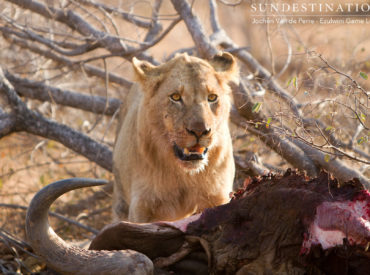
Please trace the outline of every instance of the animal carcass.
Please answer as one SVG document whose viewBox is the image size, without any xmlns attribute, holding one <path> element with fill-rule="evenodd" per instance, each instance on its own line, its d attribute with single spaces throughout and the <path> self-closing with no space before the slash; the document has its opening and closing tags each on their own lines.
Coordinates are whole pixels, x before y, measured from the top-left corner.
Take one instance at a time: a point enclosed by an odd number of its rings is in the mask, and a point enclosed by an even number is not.
<svg viewBox="0 0 370 275">
<path fill-rule="evenodd" d="M 88 258 L 89 253 L 100 253 L 104 254 L 131 251 L 140 262 L 145 264 L 146 270 L 142 269 L 139 273 L 178 274 L 368 274 L 370 267 L 370 194 L 356 179 L 339 186 L 338 182 L 323 171 L 318 178 L 310 179 L 289 170 L 282 176 L 271 175 L 251 180 L 244 190 L 235 193 L 230 203 L 209 209 L 200 214 L 174 222 L 161 222 L 146 224 L 139 224 L 120 222 L 109 225 L 102 230 L 91 243 L 90 251 L 78 250 L 78 255 L 66 255 L 62 253 L 64 244 L 58 246 L 58 254 L 51 256 L 55 252 L 49 249 L 47 254 L 42 248 L 44 243 L 54 242 L 49 236 L 40 237 L 38 245 L 31 241 L 32 247 L 44 257 L 49 257 L 48 264 L 62 273 L 67 271 L 59 264 L 54 264 L 52 257 L 59 257 L 58 262 L 65 256 Z M 29 224 L 38 224 L 37 217 L 27 220 L 28 235 L 32 237 L 33 233 Z M 131 269 L 135 267 L 135 262 L 129 262 Z M 94 269 L 94 262 L 90 261 L 88 265 Z M 43 204 L 40 200 L 35 204 Z"/>
</svg>

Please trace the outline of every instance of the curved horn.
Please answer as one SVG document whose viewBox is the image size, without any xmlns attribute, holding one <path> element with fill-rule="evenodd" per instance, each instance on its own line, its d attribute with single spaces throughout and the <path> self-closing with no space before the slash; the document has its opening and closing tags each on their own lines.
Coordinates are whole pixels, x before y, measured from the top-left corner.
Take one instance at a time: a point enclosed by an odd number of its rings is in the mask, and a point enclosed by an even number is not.
<svg viewBox="0 0 370 275">
<path fill-rule="evenodd" d="M 132 250 L 108 251 L 101 251 L 87 250 L 67 244 L 57 235 L 49 225 L 48 218 L 48 211 L 51 204 L 60 196 L 69 191 L 80 188 L 107 184 L 107 182 L 102 180 L 79 178 L 73 178 L 55 182 L 45 187 L 38 192 L 32 200 L 28 209 L 26 219 L 26 231 L 27 237 L 32 247 L 36 253 L 43 257 L 48 266 L 57 271 L 63 274 L 153 274 L 153 262 L 145 255 Z"/>
</svg>

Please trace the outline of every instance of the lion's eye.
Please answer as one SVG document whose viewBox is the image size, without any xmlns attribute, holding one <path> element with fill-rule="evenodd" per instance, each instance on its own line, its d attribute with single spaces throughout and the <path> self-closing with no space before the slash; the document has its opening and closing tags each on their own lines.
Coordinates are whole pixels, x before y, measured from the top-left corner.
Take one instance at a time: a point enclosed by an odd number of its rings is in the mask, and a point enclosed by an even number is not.
<svg viewBox="0 0 370 275">
<path fill-rule="evenodd" d="M 174 93 L 170 95 L 170 99 L 176 102 L 182 101 L 181 100 L 181 95 L 178 93 Z"/>
<path fill-rule="evenodd" d="M 215 94 L 212 94 L 208 95 L 208 101 L 211 102 L 215 102 L 218 98 L 219 97 Z"/>
</svg>

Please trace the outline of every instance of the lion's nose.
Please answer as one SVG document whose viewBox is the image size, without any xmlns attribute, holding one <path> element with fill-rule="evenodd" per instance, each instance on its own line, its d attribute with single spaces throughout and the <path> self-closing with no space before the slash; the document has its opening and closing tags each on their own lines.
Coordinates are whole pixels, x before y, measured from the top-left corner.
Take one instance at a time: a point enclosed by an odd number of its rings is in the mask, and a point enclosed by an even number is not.
<svg viewBox="0 0 370 275">
<path fill-rule="evenodd" d="M 186 128 L 187 132 L 192 135 L 193 135 L 198 139 L 203 136 L 206 136 L 210 134 L 211 130 L 212 129 L 205 126 L 207 125 L 201 124 L 194 124 L 190 129 Z"/>
</svg>

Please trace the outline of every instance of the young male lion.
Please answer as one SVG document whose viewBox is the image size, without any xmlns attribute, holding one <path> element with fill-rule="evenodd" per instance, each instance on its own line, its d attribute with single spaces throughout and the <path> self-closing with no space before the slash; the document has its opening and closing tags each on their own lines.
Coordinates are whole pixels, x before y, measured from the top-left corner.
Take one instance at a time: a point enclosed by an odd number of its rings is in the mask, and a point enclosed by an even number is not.
<svg viewBox="0 0 370 275">
<path fill-rule="evenodd" d="M 231 139 L 228 124 L 229 113 L 231 104 L 228 82 L 237 79 L 238 71 L 234 58 L 229 53 L 221 53 L 208 62 L 198 58 L 182 54 L 159 66 L 154 66 L 147 62 L 133 59 L 133 66 L 138 82 L 130 91 L 121 108 L 121 118 L 113 156 L 115 180 L 113 202 L 114 220 L 127 219 L 134 222 L 144 222 L 180 219 L 203 209 L 225 203 L 229 200 L 229 193 L 232 189 L 233 180 L 235 171 Z"/>
</svg>

